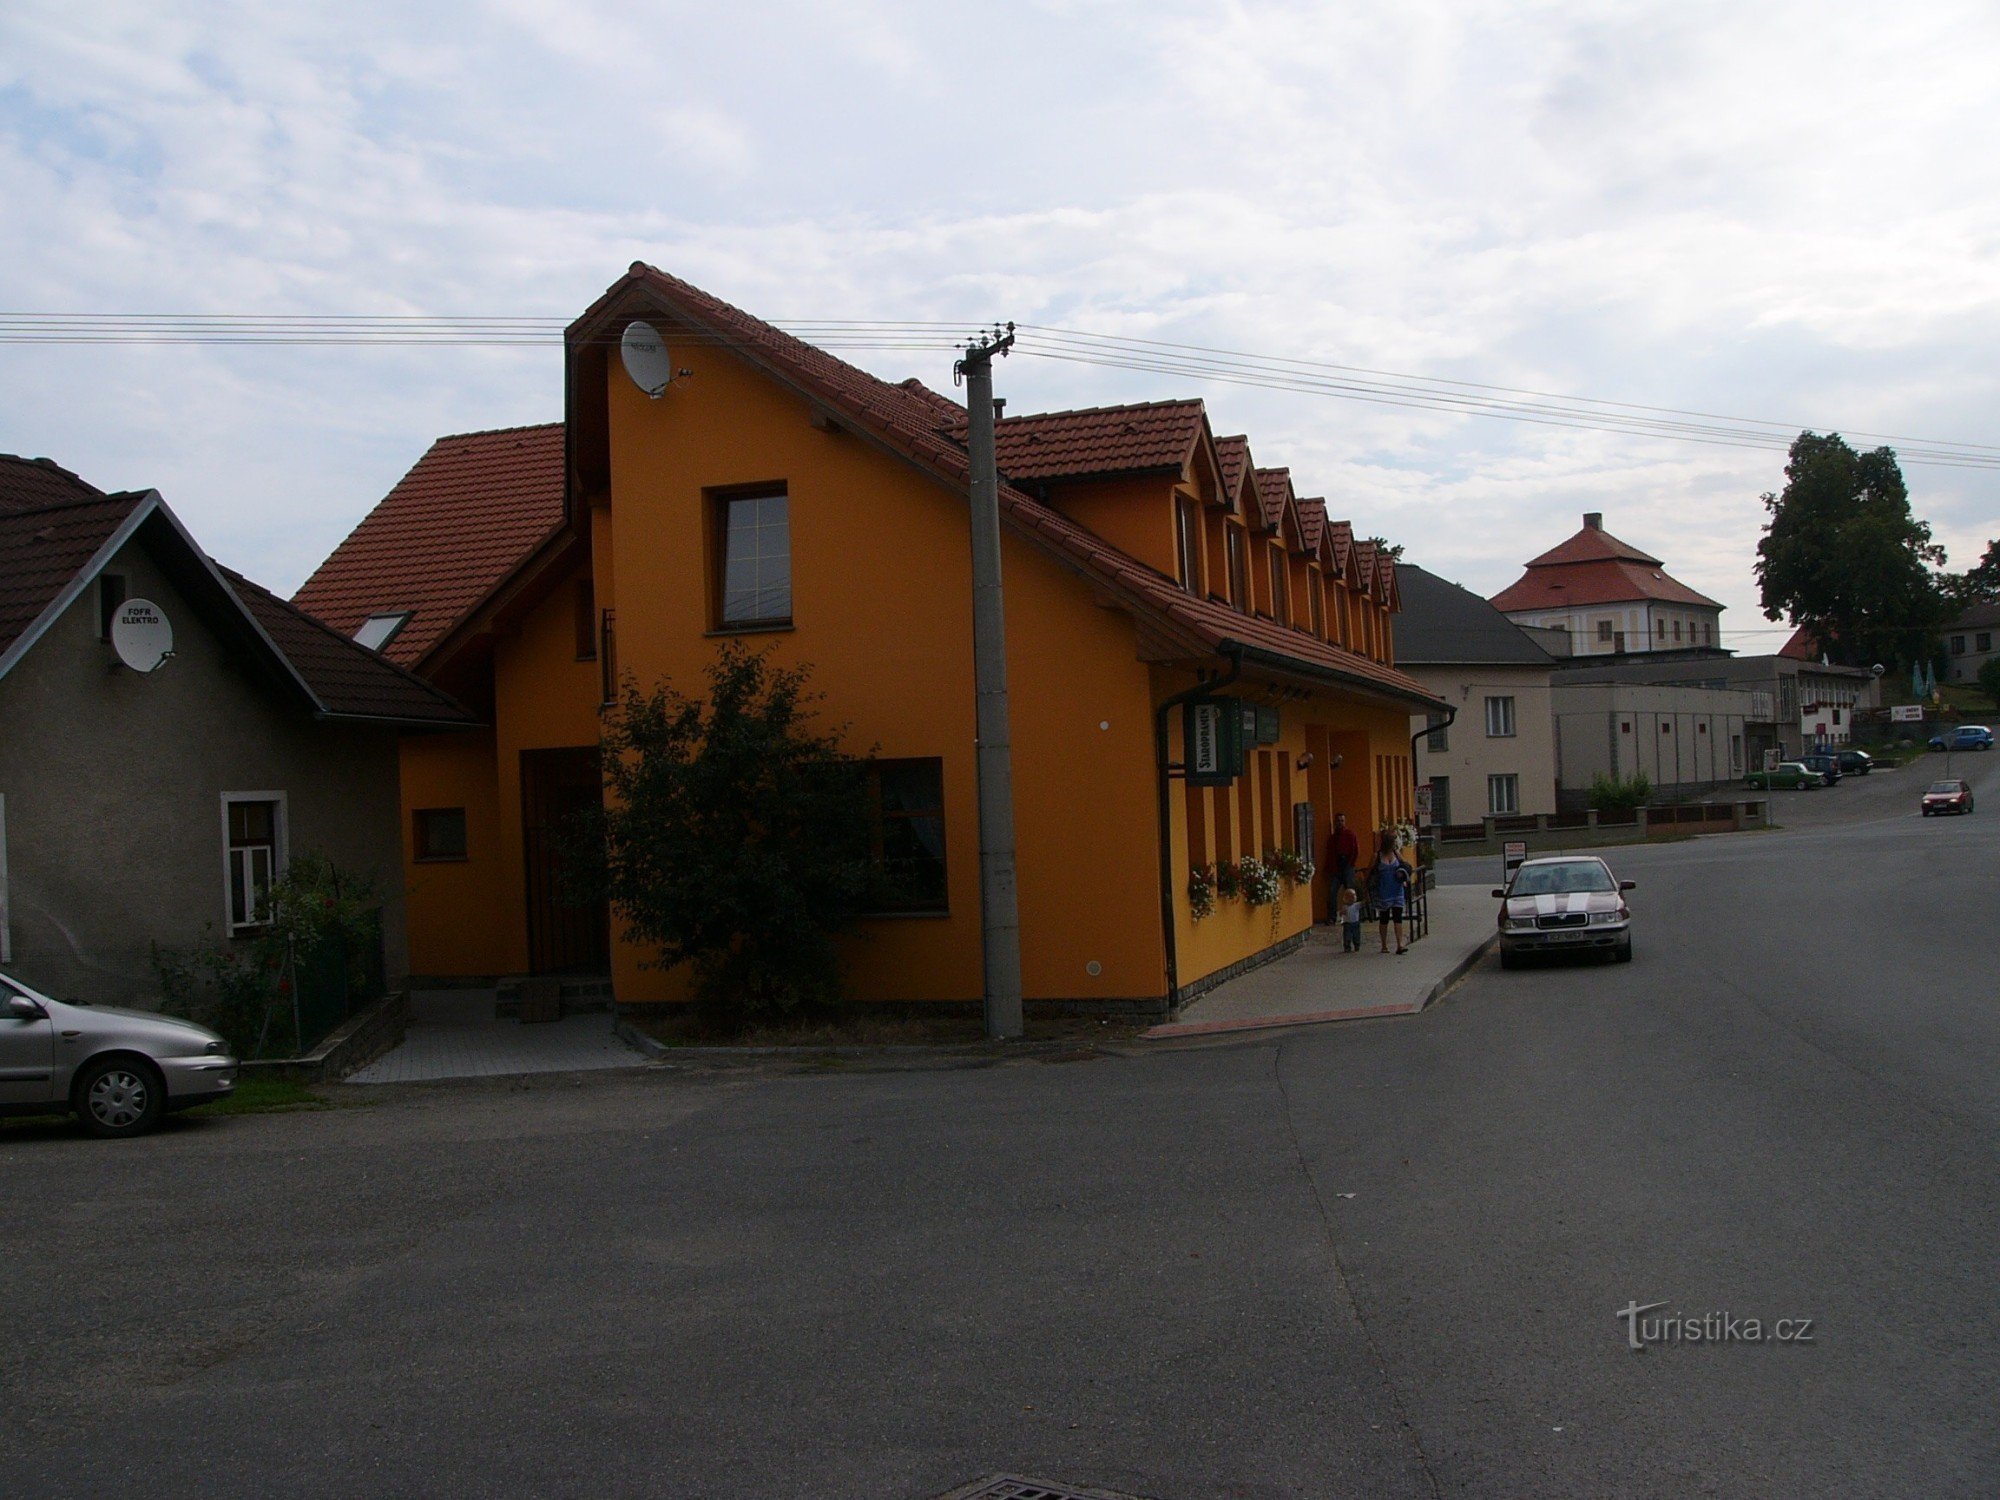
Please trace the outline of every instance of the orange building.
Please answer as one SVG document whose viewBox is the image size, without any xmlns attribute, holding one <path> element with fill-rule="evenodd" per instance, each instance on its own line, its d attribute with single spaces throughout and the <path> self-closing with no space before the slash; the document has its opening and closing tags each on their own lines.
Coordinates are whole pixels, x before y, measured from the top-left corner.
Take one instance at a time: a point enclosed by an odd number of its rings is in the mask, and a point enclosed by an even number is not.
<svg viewBox="0 0 2000 1500">
<path fill-rule="evenodd" d="M 965 409 L 916 381 L 890 385 L 656 270 L 637 264 L 569 329 L 565 423 L 442 439 L 309 580 L 296 602 L 452 692 L 490 727 L 482 733 L 405 741 L 402 769 L 412 966 L 420 974 L 608 973 L 621 1003 L 680 999 L 683 975 L 648 967 L 608 914 L 562 903 L 548 831 L 567 809 L 597 795 L 598 708 L 622 679 L 698 690 L 720 640 L 738 639 L 811 669 L 814 686 L 857 747 L 871 747 L 886 842 L 902 853 L 908 909 L 867 918 L 847 950 L 847 990 L 859 1000 L 977 1002 L 982 990 Z M 1325 871 L 1266 906 L 1225 899 L 1197 919 L 1189 889 L 1194 869 L 1323 844 L 1336 810 L 1362 831 L 1412 814 L 1409 714 L 1444 708 L 1393 666 L 1394 564 L 1274 469 L 1256 467 L 1244 437 L 1215 437 L 1199 400 L 1005 418 L 998 431 L 1023 986 L 1027 1002 L 1161 1009 L 1296 943 L 1328 902 Z M 1242 774 L 1212 786 L 1186 775 L 1187 698 L 1204 702 L 1202 725 L 1244 726 Z M 613 351 L 634 320 L 663 337 L 675 377 L 656 399 L 635 386 Z"/>
</svg>

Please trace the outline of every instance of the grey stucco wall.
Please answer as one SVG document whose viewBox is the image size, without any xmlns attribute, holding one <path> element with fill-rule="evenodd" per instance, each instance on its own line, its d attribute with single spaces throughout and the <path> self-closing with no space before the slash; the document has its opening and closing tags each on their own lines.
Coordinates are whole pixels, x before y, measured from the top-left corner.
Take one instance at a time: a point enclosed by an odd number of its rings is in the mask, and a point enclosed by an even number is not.
<svg viewBox="0 0 2000 1500">
<path fill-rule="evenodd" d="M 150 676 L 127 671 L 97 634 L 97 590 L 89 588 L 0 683 L 0 794 L 5 800 L 12 967 L 24 980 L 59 997 L 142 1005 L 157 999 L 151 945 L 185 948 L 225 933 L 224 792 L 284 791 L 290 852 L 318 850 L 345 869 L 376 876 L 385 892 L 385 959 L 391 980 L 408 969 L 401 874 L 397 733 L 392 727 L 316 721 L 308 710 L 235 663 L 136 541 L 106 569 L 126 575 L 128 597 L 151 599 L 173 623 L 176 655 Z"/>
</svg>

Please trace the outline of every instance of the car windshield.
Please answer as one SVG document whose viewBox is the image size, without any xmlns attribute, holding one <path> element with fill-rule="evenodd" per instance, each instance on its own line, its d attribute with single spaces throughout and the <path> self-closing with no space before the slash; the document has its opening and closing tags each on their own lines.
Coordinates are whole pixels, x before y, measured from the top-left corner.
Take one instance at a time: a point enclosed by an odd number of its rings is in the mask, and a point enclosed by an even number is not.
<svg viewBox="0 0 2000 1500">
<path fill-rule="evenodd" d="M 1512 894 L 1520 896 L 1585 892 L 1608 892 L 1615 888 L 1607 867 L 1596 861 L 1579 861 L 1570 863 L 1525 866 L 1518 872 Z"/>
<path fill-rule="evenodd" d="M 1955 780 L 1936 781 L 1930 786 L 1927 795 L 1950 795 L 1958 793 L 1962 787 L 1962 783 Z"/>
</svg>

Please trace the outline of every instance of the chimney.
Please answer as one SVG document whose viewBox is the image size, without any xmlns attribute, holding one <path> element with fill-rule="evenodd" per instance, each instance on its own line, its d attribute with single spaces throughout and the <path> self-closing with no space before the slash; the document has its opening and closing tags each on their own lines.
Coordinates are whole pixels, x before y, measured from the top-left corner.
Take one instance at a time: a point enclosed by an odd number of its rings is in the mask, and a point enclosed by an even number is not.
<svg viewBox="0 0 2000 1500">
<path fill-rule="evenodd" d="M 1585 528 L 1589 530 L 1602 530 L 1602 513 L 1597 512 L 1584 513 L 1583 520 Z"/>
</svg>

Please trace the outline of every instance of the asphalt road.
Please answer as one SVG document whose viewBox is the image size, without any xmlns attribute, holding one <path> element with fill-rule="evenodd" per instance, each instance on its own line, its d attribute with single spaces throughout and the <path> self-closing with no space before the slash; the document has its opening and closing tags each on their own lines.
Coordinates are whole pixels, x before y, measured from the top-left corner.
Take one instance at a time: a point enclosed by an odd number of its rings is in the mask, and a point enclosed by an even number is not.
<svg viewBox="0 0 2000 1500">
<path fill-rule="evenodd" d="M 1992 974 L 2000 915 L 2000 755 L 1959 757 L 1985 804 L 1971 819 L 1919 820 L 1913 808 L 1929 767 L 1877 775 L 1780 805 L 1787 829 L 1612 852 L 1641 918 L 1634 964 L 1502 972 L 1489 962 L 1425 1015 L 1130 1055 L 961 1070 L 695 1076 L 661 1071 L 370 1091 L 371 1108 L 192 1123 L 128 1144 L 0 1125 L 7 1253 L 0 1267 L 0 1491 L 8 1495 L 578 1495 L 922 1497 L 1001 1471 L 1161 1498 L 1375 1495 L 1990 1495 L 1998 1492 L 2000 1015 Z M 1811 1342 L 1628 1345 L 1619 1307 L 1664 1301 L 1649 1316 L 1812 1319 Z"/>
</svg>

